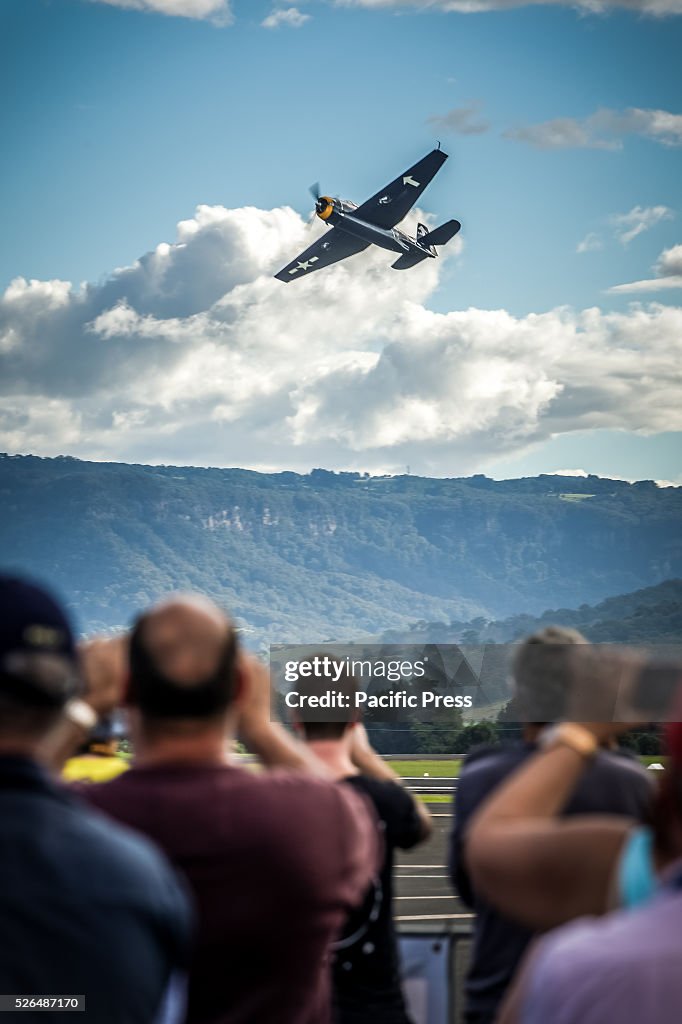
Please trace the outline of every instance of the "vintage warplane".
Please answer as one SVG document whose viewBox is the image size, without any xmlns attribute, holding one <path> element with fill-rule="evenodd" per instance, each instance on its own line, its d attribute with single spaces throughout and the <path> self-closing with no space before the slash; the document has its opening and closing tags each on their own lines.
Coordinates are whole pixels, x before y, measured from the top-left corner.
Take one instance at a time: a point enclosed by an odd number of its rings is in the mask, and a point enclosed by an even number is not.
<svg viewBox="0 0 682 1024">
<path fill-rule="evenodd" d="M 438 147 L 361 205 L 348 201 L 321 195 L 319 185 L 310 187 L 315 200 L 315 214 L 329 227 L 334 229 L 318 239 L 295 259 L 274 276 L 281 281 L 290 282 L 360 252 L 372 243 L 400 255 L 392 265 L 395 270 L 411 268 L 425 259 L 437 256 L 436 247 L 448 243 L 460 229 L 460 223 L 453 219 L 432 230 L 418 223 L 416 237 L 411 237 L 396 227 L 409 211 L 446 160 L 447 155 Z"/>
</svg>

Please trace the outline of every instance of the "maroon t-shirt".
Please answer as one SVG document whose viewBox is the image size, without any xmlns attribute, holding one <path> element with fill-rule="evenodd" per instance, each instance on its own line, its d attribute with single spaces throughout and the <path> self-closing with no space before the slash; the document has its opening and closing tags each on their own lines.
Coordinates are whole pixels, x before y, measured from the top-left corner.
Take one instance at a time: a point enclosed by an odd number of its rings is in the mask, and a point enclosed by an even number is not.
<svg viewBox="0 0 682 1024">
<path fill-rule="evenodd" d="M 154 840 L 189 881 L 198 909 L 198 932 L 190 974 L 188 1023 L 206 1024 L 327 1024 L 330 1014 L 328 947 L 344 922 L 348 909 L 361 901 L 380 857 L 376 824 L 365 801 L 348 786 L 282 771 L 257 774 L 232 766 L 177 763 L 134 768 L 108 783 L 76 787 L 90 803 Z"/>
</svg>

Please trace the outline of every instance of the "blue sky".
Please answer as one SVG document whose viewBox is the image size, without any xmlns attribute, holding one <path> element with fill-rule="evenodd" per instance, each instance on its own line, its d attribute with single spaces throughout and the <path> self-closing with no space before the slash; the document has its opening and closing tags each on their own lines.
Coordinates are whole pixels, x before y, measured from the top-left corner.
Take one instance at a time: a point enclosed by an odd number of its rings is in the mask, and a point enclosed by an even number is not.
<svg viewBox="0 0 682 1024">
<path fill-rule="evenodd" d="M 290 205 L 304 217 L 311 211 L 307 186 L 318 178 L 327 191 L 360 201 L 440 141 L 451 158 L 424 197 L 423 208 L 438 221 L 454 216 L 462 221 L 463 251 L 445 262 L 427 289 L 411 298 L 429 311 L 502 310 L 517 319 L 566 307 L 627 315 L 632 302 L 678 304 L 682 288 L 609 292 L 613 286 L 658 279 L 654 265 L 682 240 L 682 92 L 679 73 L 682 18 L 609 7 L 598 15 L 555 4 L 464 14 L 422 4 L 299 2 L 302 26 L 262 27 L 277 4 L 234 0 L 232 24 L 221 27 L 208 19 L 170 16 L 85 0 L 5 0 L 0 11 L 0 56 L 2 132 L 0 289 L 16 278 L 101 283 L 164 241 L 174 243 L 177 222 L 192 218 L 198 205 L 267 211 Z M 377 455 L 385 430 L 371 446 L 354 435 L 343 457 L 338 427 L 330 465 L 389 469 L 410 456 L 416 471 L 477 470 L 500 476 L 576 467 L 619 476 L 682 480 L 678 422 L 605 417 L 597 404 L 588 419 L 520 433 L 517 448 L 473 445 L 464 457 L 462 431 L 423 431 L 422 457 L 406 439 L 388 438 L 385 459 Z M 157 461 L 216 461 L 178 435 L 177 450 L 116 440 L 116 399 L 106 444 L 81 407 L 69 410 L 87 426 L 65 433 L 65 446 L 76 455 Z M 11 394 L 66 402 L 67 391 L 36 390 L 14 361 Z M 304 468 L 307 458 L 299 436 L 294 456 L 248 454 L 250 464 Z M 8 413 L 7 444 L 38 451 L 43 433 L 20 429 Z M 358 341 L 355 366 L 365 346 L 378 353 L 396 338 L 385 321 L 375 340 Z M 431 120 L 472 108 L 462 121 L 482 130 L 466 134 Z M 528 140 L 526 129 L 558 120 L 561 144 L 548 145 L 549 129 Z M 652 112 L 664 112 L 674 120 L 662 128 Z M 323 458 L 326 450 L 312 443 L 309 458 Z M 301 305 L 310 302 L 308 289 L 297 295 Z M 442 454 L 454 437 L 452 461 Z M 577 131 L 581 145 L 564 144 Z M 318 330 L 327 329 L 323 308 Z"/>
</svg>

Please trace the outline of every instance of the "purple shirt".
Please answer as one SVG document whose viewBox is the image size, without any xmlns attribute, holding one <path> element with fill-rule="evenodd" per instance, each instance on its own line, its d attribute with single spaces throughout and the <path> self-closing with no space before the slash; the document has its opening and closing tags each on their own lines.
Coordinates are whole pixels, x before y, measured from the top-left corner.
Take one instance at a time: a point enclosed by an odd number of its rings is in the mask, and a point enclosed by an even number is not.
<svg viewBox="0 0 682 1024">
<path fill-rule="evenodd" d="M 680 889 L 664 888 L 648 903 L 634 910 L 619 911 L 598 919 L 582 919 L 553 931 L 538 943 L 528 975 L 525 998 L 520 1015 L 520 1024 L 671 1024 L 678 1024 L 682 1017 L 682 893 Z"/>
<path fill-rule="evenodd" d="M 259 774 L 228 765 L 177 763 L 134 768 L 108 783 L 76 787 L 91 804 L 154 840 L 187 879 L 195 899 L 199 929 L 189 976 L 188 1024 L 327 1024 L 330 1014 L 328 947 L 341 928 L 350 907 L 361 901 L 381 856 L 376 821 L 364 799 L 348 786 L 282 771 Z"/>
</svg>

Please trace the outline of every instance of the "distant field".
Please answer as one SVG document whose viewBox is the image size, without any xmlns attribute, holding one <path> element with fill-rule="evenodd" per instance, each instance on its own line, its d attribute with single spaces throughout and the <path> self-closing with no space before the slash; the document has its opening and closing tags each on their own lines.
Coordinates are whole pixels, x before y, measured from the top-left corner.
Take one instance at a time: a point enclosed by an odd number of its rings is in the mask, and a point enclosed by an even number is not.
<svg viewBox="0 0 682 1024">
<path fill-rule="evenodd" d="M 388 760 L 389 766 L 403 779 L 423 780 L 426 785 L 429 778 L 458 778 L 463 758 L 458 758 L 419 760 L 405 758 Z M 648 755 L 637 758 L 645 768 L 654 763 L 659 763 L 667 766 L 667 757 L 659 755 L 655 756 Z M 425 796 L 421 793 L 420 798 L 435 803 L 446 802 L 450 801 L 450 795 L 437 794 Z M 261 770 L 260 764 L 249 755 L 242 755 L 241 759 L 243 764 L 253 770 Z"/>
<path fill-rule="evenodd" d="M 651 755 L 643 756 L 642 754 L 639 758 L 640 763 L 646 767 L 654 763 L 659 763 L 666 767 L 667 767 L 668 757 L 660 755 L 649 756 Z"/>
<path fill-rule="evenodd" d="M 389 763 L 392 769 L 403 778 L 420 778 L 427 774 L 432 777 L 443 778 L 454 778 L 458 777 L 461 763 L 461 759 L 438 760 L 416 760 L 391 760 Z"/>
<path fill-rule="evenodd" d="M 427 773 L 429 777 L 438 778 L 458 778 L 462 759 L 458 759 L 436 760 L 412 760 L 408 759 L 392 760 L 389 763 L 393 770 L 403 778 L 423 778 Z M 646 768 L 653 763 L 660 763 L 667 766 L 667 758 L 660 755 L 639 756 L 640 763 Z M 439 798 L 434 802 L 440 802 Z"/>
</svg>

